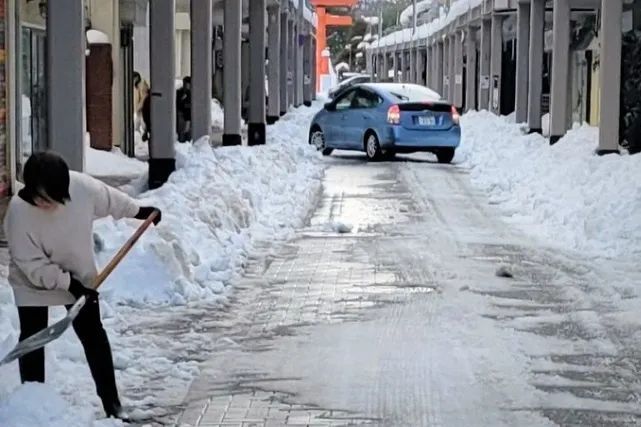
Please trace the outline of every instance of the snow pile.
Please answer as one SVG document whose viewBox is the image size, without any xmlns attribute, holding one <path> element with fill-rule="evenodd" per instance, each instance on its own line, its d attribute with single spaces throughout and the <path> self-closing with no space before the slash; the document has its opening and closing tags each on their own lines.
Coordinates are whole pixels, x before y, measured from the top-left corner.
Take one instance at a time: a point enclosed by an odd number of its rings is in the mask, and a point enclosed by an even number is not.
<svg viewBox="0 0 641 427">
<path fill-rule="evenodd" d="M 114 176 L 135 178 L 143 174 L 147 171 L 148 167 L 146 163 L 138 160 L 130 158 L 125 155 L 116 147 L 111 151 L 98 150 L 86 147 L 85 156 L 85 165 L 87 173 L 96 177 L 105 177 Z"/>
<path fill-rule="evenodd" d="M 576 127 L 554 146 L 550 146 L 548 140 L 539 135 L 523 135 L 520 126 L 486 112 L 465 114 L 462 120 L 462 145 L 457 155 L 470 168 L 473 182 L 489 192 L 492 202 L 506 208 L 514 221 L 526 226 L 531 233 L 548 237 L 551 241 L 593 256 L 626 257 L 641 254 L 641 188 L 635 184 L 641 181 L 641 156 L 617 155 L 599 157 L 594 153 L 598 140 L 598 129 L 588 126 Z"/>
<path fill-rule="evenodd" d="M 191 304 L 179 310 L 190 310 L 196 304 L 222 307 L 228 296 L 226 289 L 232 279 L 242 273 L 249 257 L 267 256 L 274 242 L 292 237 L 295 229 L 303 225 L 319 194 L 322 174 L 321 156 L 307 142 L 308 127 L 312 116 L 322 104 L 318 102 L 311 108 L 304 107 L 290 112 L 267 130 L 268 144 L 261 147 L 228 147 L 212 149 L 206 140 L 191 144 L 177 144 L 177 170 L 162 188 L 142 194 L 140 204 L 159 206 L 163 212 L 163 222 L 148 231 L 100 289 L 102 317 L 114 349 L 114 359 L 124 404 L 134 406 L 131 415 L 141 419 L 149 415 L 150 408 L 166 408 L 180 403 L 192 378 L 198 373 L 198 363 L 181 347 L 185 342 L 198 343 L 204 338 L 195 331 L 184 333 L 178 339 L 149 329 L 159 315 L 169 315 L 179 308 L 157 306 Z M 102 413 L 81 347 L 71 329 L 58 340 L 47 347 L 47 379 L 57 392 L 42 386 L 19 386 L 17 361 L 0 368 L 0 426 L 90 426 L 95 416 Z M 0 264 L 0 358 L 17 342 L 19 327 L 12 293 L 7 283 L 7 266 Z M 134 220 L 115 221 L 110 218 L 96 221 L 94 229 L 103 243 L 97 257 L 99 265 L 105 265 L 141 222 Z M 141 385 L 158 384 L 153 395 L 137 395 Z M 50 309 L 50 324 L 63 316 L 64 308 Z M 79 424 L 67 418 L 67 414 L 84 414 Z M 53 401 L 60 410 L 48 409 L 39 402 Z M 61 404 L 58 393 L 69 402 Z"/>
<path fill-rule="evenodd" d="M 49 386 L 44 384 L 28 383 L 21 386 L 8 398 L 0 402 L 0 425 L 9 427 L 34 427 L 38 426 L 57 427 L 115 427 L 125 425 L 120 421 L 112 420 L 104 420 L 97 422 L 93 422 L 93 412 L 89 409 L 83 409 L 73 408 L 57 393 Z"/>
<path fill-rule="evenodd" d="M 218 130 L 224 130 L 224 112 L 221 103 L 216 99 L 212 99 L 211 104 L 211 112 L 212 128 Z"/>
<path fill-rule="evenodd" d="M 105 283 L 102 290 L 115 302 L 184 304 L 189 301 L 217 298 L 235 274 L 241 272 L 255 242 L 287 239 L 301 226 L 314 203 L 320 188 L 321 168 L 316 151 L 306 144 L 311 109 L 306 108 L 291 113 L 268 131 L 269 144 L 263 147 L 228 147 L 212 149 L 206 138 L 194 144 L 177 144 L 177 170 L 162 188 L 144 194 L 140 203 L 161 207 L 164 219 L 157 229 L 152 231 Z M 104 240 L 106 250 L 99 255 L 99 263 L 106 263 L 109 258 L 132 233 L 137 222 L 115 221 L 109 219 L 97 222 L 96 231 Z"/>
</svg>

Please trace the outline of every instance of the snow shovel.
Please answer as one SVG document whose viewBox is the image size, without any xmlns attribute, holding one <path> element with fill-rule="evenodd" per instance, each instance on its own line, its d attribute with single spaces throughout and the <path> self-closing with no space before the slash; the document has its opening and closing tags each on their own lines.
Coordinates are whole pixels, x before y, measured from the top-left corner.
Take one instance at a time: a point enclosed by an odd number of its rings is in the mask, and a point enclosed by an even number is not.
<svg viewBox="0 0 641 427">
<path fill-rule="evenodd" d="M 0 366 L 11 362 L 29 353 L 42 347 L 58 338 L 66 331 L 78 314 L 86 302 L 86 298 L 83 296 L 74 303 L 74 304 L 63 319 L 22 341 L 17 344 L 12 351 L 5 356 L 0 362 Z M 139 227 L 97 277 L 94 281 L 93 289 L 98 289 L 99 287 L 122 260 L 157 217 L 158 213 L 156 210 Z"/>
</svg>

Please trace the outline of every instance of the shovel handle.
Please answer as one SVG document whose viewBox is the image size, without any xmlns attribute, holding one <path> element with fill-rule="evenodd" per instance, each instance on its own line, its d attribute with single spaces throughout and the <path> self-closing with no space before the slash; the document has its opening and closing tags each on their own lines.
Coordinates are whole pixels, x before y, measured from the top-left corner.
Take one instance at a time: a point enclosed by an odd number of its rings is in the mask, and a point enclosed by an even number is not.
<svg viewBox="0 0 641 427">
<path fill-rule="evenodd" d="M 158 211 L 156 209 L 138 228 L 136 231 L 127 241 L 100 273 L 96 278 L 93 285 L 93 289 L 98 289 L 110 274 L 122 260 L 133 247 L 138 240 L 154 221 L 158 215 Z"/>
</svg>

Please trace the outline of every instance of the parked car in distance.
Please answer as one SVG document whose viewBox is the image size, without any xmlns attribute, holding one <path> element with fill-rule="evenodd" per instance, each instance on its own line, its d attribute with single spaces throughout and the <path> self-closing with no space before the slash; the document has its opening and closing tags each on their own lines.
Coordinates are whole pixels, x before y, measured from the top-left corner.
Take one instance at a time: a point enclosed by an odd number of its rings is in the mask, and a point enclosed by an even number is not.
<svg viewBox="0 0 641 427">
<path fill-rule="evenodd" d="M 385 157 L 392 157 L 397 153 L 428 152 L 434 153 L 440 163 L 450 163 L 460 142 L 461 134 L 459 113 L 453 105 L 441 99 L 439 94 L 423 86 L 412 84 L 386 83 L 368 83 L 356 85 L 344 91 L 333 100 L 325 104 L 324 108 L 315 115 L 310 126 L 309 142 L 325 155 L 331 154 L 334 149 L 365 151 L 368 160 L 378 160 Z"/>
<path fill-rule="evenodd" d="M 344 91 L 358 84 L 367 83 L 371 81 L 371 75 L 356 75 L 346 79 L 342 81 L 335 87 L 329 90 L 328 95 L 329 99 L 333 99 Z"/>
</svg>

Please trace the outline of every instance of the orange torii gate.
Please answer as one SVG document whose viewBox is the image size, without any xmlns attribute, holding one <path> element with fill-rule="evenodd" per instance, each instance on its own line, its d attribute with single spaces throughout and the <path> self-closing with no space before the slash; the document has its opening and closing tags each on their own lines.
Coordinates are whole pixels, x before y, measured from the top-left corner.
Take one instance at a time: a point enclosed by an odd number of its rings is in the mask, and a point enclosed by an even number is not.
<svg viewBox="0 0 641 427">
<path fill-rule="evenodd" d="M 328 58 L 322 56 L 322 52 L 327 48 L 327 27 L 332 26 L 351 26 L 353 22 L 351 16 L 342 16 L 329 14 L 325 11 L 329 7 L 354 7 L 358 2 L 358 0 L 310 0 L 310 4 L 315 8 L 318 20 L 316 30 L 317 34 L 316 53 L 316 90 L 319 91 L 321 81 L 320 77 L 324 74 L 329 74 L 329 62 Z"/>
</svg>

